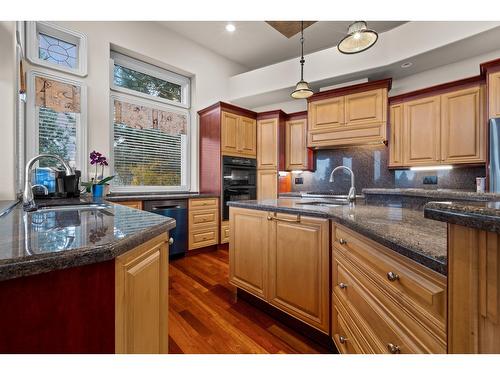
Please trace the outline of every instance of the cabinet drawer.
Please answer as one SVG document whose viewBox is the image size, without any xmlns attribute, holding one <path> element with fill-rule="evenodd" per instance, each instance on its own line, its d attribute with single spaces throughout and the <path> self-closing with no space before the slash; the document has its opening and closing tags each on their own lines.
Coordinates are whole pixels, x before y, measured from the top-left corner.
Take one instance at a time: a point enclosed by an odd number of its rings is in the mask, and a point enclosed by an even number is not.
<svg viewBox="0 0 500 375">
<path fill-rule="evenodd" d="M 340 353 L 345 354 L 363 354 L 365 353 L 358 342 L 357 338 L 351 329 L 354 328 L 352 322 L 348 320 L 348 314 L 342 311 L 342 304 L 333 304 L 332 317 L 333 326 L 332 337 L 335 344 Z"/>
<path fill-rule="evenodd" d="M 131 208 L 142 210 L 143 204 L 143 202 L 139 200 L 140 201 L 123 201 L 113 202 L 113 203 L 125 206 Z"/>
<path fill-rule="evenodd" d="M 212 226 L 216 226 L 218 221 L 218 213 L 217 209 L 213 209 L 203 210 L 194 210 L 189 212 L 189 218 L 190 228 L 194 229 L 202 227 Z"/>
<path fill-rule="evenodd" d="M 333 231 L 333 245 L 343 253 L 364 273 L 387 291 L 391 297 L 403 301 L 418 314 L 431 314 L 444 324 L 446 316 L 446 278 L 410 260 L 406 259 L 390 250 L 343 227 L 335 225 Z"/>
<path fill-rule="evenodd" d="M 189 234 L 189 250 L 191 250 L 208 246 L 218 244 L 218 227 L 211 227 L 213 228 L 208 228 L 191 230 Z"/>
<path fill-rule="evenodd" d="M 189 210 L 203 209 L 212 208 L 217 208 L 218 204 L 218 198 L 201 198 L 199 199 L 190 199 L 189 202 Z"/>
<path fill-rule="evenodd" d="M 220 243 L 228 243 L 229 241 L 230 232 L 229 221 L 223 221 L 222 223 L 221 221 L 221 226 Z"/>
</svg>

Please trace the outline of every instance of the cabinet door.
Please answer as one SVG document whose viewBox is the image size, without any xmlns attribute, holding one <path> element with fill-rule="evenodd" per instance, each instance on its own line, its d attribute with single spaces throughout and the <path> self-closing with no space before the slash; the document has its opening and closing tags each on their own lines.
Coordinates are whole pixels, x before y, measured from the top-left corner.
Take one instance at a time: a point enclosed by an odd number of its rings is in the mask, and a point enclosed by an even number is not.
<svg viewBox="0 0 500 375">
<path fill-rule="evenodd" d="M 117 258 L 115 273 L 116 282 L 115 323 L 115 343 L 116 353 L 137 354 L 155 354 L 168 352 L 168 331 L 167 327 L 168 311 L 168 246 L 166 237 L 159 242 L 152 240 Z"/>
<path fill-rule="evenodd" d="M 286 170 L 303 170 L 309 168 L 307 158 L 307 119 L 298 119 L 300 120 L 288 121 L 286 123 L 286 145 L 285 150 Z"/>
<path fill-rule="evenodd" d="M 308 108 L 308 124 L 309 130 L 325 130 L 334 127 L 342 126 L 344 123 L 344 97 L 336 97 L 334 98 L 310 102 Z"/>
<path fill-rule="evenodd" d="M 275 170 L 257 170 L 257 200 L 273 199 L 277 199 L 278 195 L 278 172 Z"/>
<path fill-rule="evenodd" d="M 400 104 L 396 105 L 390 107 L 390 130 L 389 153 L 389 166 L 403 166 L 403 106 L 404 105 Z"/>
<path fill-rule="evenodd" d="M 440 162 L 440 96 L 435 96 L 407 102 L 403 105 L 404 111 L 404 137 L 405 141 L 404 156 L 404 166 L 425 165 L 434 165 Z"/>
<path fill-rule="evenodd" d="M 221 139 L 222 141 L 221 150 L 223 154 L 226 153 L 232 155 L 238 154 L 238 140 L 239 116 L 231 113 L 222 112 L 222 118 Z"/>
<path fill-rule="evenodd" d="M 324 332 L 329 332 L 329 219 L 322 219 L 298 217 L 294 215 L 277 214 L 273 223 L 270 236 L 269 293 L 269 302 L 279 308 Z"/>
<path fill-rule="evenodd" d="M 385 122 L 386 120 L 387 91 L 384 89 L 379 89 L 358 93 L 345 96 L 345 122 L 347 126 L 379 122 Z"/>
<path fill-rule="evenodd" d="M 238 152 L 246 156 L 251 156 L 256 157 L 256 120 L 250 118 L 244 117 L 240 117 L 238 127 L 237 136 Z"/>
<path fill-rule="evenodd" d="M 495 118 L 500 117 L 500 72 L 496 72 L 488 75 L 488 87 L 489 109 L 489 118 Z"/>
<path fill-rule="evenodd" d="M 230 207 L 230 214 L 229 267 L 229 280 L 231 284 L 263 299 L 267 299 L 268 269 L 268 234 L 269 226 L 267 218 L 267 212 L 263 211 L 251 210 Z"/>
<path fill-rule="evenodd" d="M 441 95 L 441 157 L 443 162 L 451 164 L 464 163 L 485 162 L 485 140 L 484 127 L 482 112 L 482 89 L 478 86 Z"/>
<path fill-rule="evenodd" d="M 257 148 L 257 169 L 272 169 L 277 170 L 278 166 L 278 119 L 276 118 L 271 119 L 259 120 L 257 123 L 257 137 L 258 141 Z"/>
</svg>

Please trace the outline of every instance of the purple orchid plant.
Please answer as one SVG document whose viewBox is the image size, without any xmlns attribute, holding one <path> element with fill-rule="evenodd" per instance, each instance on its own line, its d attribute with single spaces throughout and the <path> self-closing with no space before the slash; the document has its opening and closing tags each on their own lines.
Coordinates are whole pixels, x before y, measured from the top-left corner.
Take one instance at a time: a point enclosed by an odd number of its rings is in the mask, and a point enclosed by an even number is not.
<svg viewBox="0 0 500 375">
<path fill-rule="evenodd" d="M 90 160 L 90 164 L 95 166 L 95 174 L 91 181 L 87 183 L 82 183 L 82 185 L 87 186 L 87 189 L 93 185 L 105 185 L 115 177 L 113 176 L 109 176 L 103 179 L 104 173 L 104 167 L 109 165 L 106 157 L 101 153 L 94 150 L 89 154 Z M 98 168 L 101 167 L 101 180 L 98 180 Z"/>
</svg>

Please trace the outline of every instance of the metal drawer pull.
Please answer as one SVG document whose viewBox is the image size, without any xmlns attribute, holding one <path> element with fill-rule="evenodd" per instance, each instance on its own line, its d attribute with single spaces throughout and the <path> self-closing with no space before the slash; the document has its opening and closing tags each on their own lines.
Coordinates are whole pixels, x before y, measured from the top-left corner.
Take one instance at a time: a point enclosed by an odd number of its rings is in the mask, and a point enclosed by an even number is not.
<svg viewBox="0 0 500 375">
<path fill-rule="evenodd" d="M 342 281 L 340 284 L 339 282 L 339 288 L 341 289 L 345 289 L 347 288 L 347 284 L 343 283 Z"/>
<path fill-rule="evenodd" d="M 341 344 L 345 344 L 348 340 L 347 338 L 341 335 L 339 336 L 339 340 Z"/>
<path fill-rule="evenodd" d="M 347 240 L 346 240 L 342 238 L 340 238 L 339 241 L 340 244 L 345 245 L 347 244 Z"/>
<path fill-rule="evenodd" d="M 290 219 L 278 218 L 269 214 L 268 213 L 267 220 L 271 221 L 272 220 L 284 222 L 296 223 L 300 223 L 301 219 L 300 215 L 297 215 L 296 219 Z"/>
<path fill-rule="evenodd" d="M 168 243 L 171 245 L 174 243 L 174 239 L 171 237 L 170 236 Z"/>
<path fill-rule="evenodd" d="M 391 354 L 400 354 L 400 347 L 397 345 L 391 344 L 393 343 L 388 343 L 387 346 L 388 349 Z"/>
<path fill-rule="evenodd" d="M 389 281 L 393 282 L 400 279 L 400 276 L 397 274 L 391 271 L 387 273 L 387 277 Z"/>
</svg>

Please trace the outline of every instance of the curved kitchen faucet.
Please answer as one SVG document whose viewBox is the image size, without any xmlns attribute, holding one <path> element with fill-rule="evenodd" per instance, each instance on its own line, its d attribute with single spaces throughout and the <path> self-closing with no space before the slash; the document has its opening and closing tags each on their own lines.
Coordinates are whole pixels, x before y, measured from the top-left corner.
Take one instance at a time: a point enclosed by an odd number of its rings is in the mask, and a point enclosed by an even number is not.
<svg viewBox="0 0 500 375">
<path fill-rule="evenodd" d="M 25 183 L 23 197 L 23 207 L 25 211 L 33 211 L 37 209 L 37 208 L 34 202 L 34 198 L 30 179 L 30 175 L 32 167 L 38 160 L 46 158 L 54 159 L 61 163 L 65 170 L 66 176 L 74 175 L 74 171 L 69 164 L 57 155 L 47 154 L 40 154 L 27 162 L 25 170 Z"/>
<path fill-rule="evenodd" d="M 340 169 L 342 169 L 346 170 L 350 173 L 351 179 L 351 186 L 348 193 L 347 200 L 350 202 L 354 202 L 356 198 L 355 179 L 353 171 L 348 167 L 344 166 L 338 166 L 332 170 L 330 177 L 329 182 L 332 183 L 334 182 L 334 178 L 333 176 L 336 171 Z"/>
</svg>

